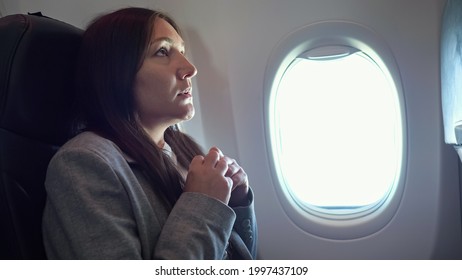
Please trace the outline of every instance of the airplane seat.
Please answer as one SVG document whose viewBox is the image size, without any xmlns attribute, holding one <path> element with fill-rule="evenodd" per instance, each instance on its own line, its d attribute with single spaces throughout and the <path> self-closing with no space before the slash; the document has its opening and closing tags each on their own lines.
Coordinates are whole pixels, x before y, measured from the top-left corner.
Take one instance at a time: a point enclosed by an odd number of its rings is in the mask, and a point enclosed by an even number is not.
<svg viewBox="0 0 462 280">
<path fill-rule="evenodd" d="M 444 10 L 442 20 L 440 49 L 441 67 L 441 87 L 445 142 L 453 146 L 462 162 L 462 0 L 448 0 Z M 461 205 L 461 214 L 462 212 L 462 184 L 460 193 Z M 458 165 L 461 166 L 461 161 Z"/>
<path fill-rule="evenodd" d="M 39 15 L 30 15 L 16 14 L 0 18 L 0 226 L 0 259 L 46 259 L 42 242 L 41 223 L 46 196 L 44 181 L 49 161 L 56 151 L 70 137 L 70 114 L 73 97 L 74 70 L 82 34 L 82 30 L 66 23 Z"/>
</svg>

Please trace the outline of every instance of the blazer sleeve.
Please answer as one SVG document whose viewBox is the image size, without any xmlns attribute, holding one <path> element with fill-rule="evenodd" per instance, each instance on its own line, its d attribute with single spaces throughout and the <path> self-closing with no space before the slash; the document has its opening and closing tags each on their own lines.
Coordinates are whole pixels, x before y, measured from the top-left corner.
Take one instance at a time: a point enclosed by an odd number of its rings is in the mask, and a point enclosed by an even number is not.
<svg viewBox="0 0 462 280">
<path fill-rule="evenodd" d="M 250 188 L 248 197 L 249 205 L 247 206 L 237 207 L 233 208 L 236 215 L 236 220 L 234 225 L 234 229 L 238 234 L 244 242 L 251 255 L 253 259 L 256 259 L 257 253 L 257 244 L 258 230 L 255 212 L 254 207 L 254 195 L 252 189 Z"/>
<path fill-rule="evenodd" d="M 235 214 L 233 210 L 218 200 L 199 193 L 188 192 L 182 194 L 173 209 L 168 218 L 160 235 L 156 248 L 156 259 L 222 259 L 231 234 L 235 218 Z"/>
<path fill-rule="evenodd" d="M 221 259 L 236 217 L 233 210 L 218 201 L 200 194 L 186 193 L 181 196 L 163 225 L 154 220 L 145 220 L 135 197 L 131 194 L 130 186 L 123 180 L 116 162 L 112 162 L 103 156 L 92 151 L 79 149 L 60 152 L 51 160 L 46 180 L 47 202 L 43 218 L 43 228 L 44 242 L 48 257 L 54 259 L 141 259 L 146 258 L 169 259 Z M 155 229 L 145 237 L 141 231 L 142 226 Z"/>
</svg>

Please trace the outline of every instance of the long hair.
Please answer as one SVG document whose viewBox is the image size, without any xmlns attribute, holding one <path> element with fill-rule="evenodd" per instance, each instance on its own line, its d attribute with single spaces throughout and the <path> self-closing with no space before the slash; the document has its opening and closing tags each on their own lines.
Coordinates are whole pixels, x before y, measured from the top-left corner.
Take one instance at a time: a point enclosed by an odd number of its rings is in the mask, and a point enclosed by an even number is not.
<svg viewBox="0 0 462 280">
<path fill-rule="evenodd" d="M 167 205 L 172 206 L 181 194 L 184 181 L 169 157 L 162 152 L 143 129 L 135 116 L 134 96 L 133 92 L 135 77 L 141 66 L 150 41 L 155 18 L 161 18 L 167 21 L 180 34 L 178 27 L 172 19 L 166 15 L 156 11 L 142 8 L 125 8 L 95 19 L 88 27 L 84 34 L 77 71 L 77 114 L 76 123 L 78 128 L 93 131 L 111 140 L 124 152 L 135 160 L 154 187 L 156 192 L 164 198 Z M 178 124 L 167 128 L 164 137 L 165 141 L 169 144 L 177 157 L 178 163 L 187 170 L 190 162 L 195 155 L 203 154 L 198 144 L 191 138 L 180 131 Z"/>
</svg>

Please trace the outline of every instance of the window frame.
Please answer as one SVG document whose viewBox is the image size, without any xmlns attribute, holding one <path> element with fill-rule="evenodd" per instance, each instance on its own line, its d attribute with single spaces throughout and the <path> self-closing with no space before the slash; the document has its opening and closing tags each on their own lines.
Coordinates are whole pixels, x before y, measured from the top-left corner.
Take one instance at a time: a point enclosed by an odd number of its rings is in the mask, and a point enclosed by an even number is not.
<svg viewBox="0 0 462 280">
<path fill-rule="evenodd" d="M 298 29 L 286 36 L 274 49 L 269 58 L 265 74 L 264 87 L 264 115 L 266 139 L 266 147 L 268 152 L 273 183 L 279 200 L 284 210 L 291 220 L 304 231 L 321 237 L 333 239 L 352 239 L 367 236 L 383 228 L 395 215 L 400 203 L 404 190 L 407 161 L 407 133 L 405 103 L 399 69 L 392 53 L 385 41 L 372 30 L 360 24 L 346 21 L 324 21 L 311 24 Z M 283 177 L 277 165 L 277 158 L 273 151 L 272 143 L 278 143 L 273 138 L 272 126 L 273 122 L 271 108 L 274 108 L 275 97 L 279 83 L 293 60 L 312 50 L 329 46 L 340 46 L 338 45 L 354 48 L 364 53 L 372 59 L 395 86 L 401 114 L 402 140 L 402 161 L 396 186 L 385 198 L 375 205 L 352 214 L 337 215 L 323 211 L 318 211 L 314 208 L 308 209 L 297 202 L 282 181 Z"/>
</svg>

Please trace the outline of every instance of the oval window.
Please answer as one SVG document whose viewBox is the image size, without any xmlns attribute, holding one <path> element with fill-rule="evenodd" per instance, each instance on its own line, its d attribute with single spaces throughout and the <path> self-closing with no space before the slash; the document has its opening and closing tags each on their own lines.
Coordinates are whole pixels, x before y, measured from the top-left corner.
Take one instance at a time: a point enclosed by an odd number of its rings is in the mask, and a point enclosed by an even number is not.
<svg viewBox="0 0 462 280">
<path fill-rule="evenodd" d="M 393 86 L 384 74 L 382 69 L 365 53 L 354 48 L 342 46 L 330 46 L 312 50 L 294 59 L 284 73 L 277 88 L 273 112 L 276 152 L 281 178 L 296 202 L 304 208 L 332 214 L 349 214 L 362 211 L 380 204 L 391 192 L 396 183 L 400 168 L 402 149 L 401 121 L 398 98 Z"/>
<path fill-rule="evenodd" d="M 405 112 L 399 70 L 392 54 L 384 41 L 371 30 L 359 24 L 341 21 L 315 23 L 296 30 L 279 43 L 270 56 L 265 75 L 265 122 L 267 134 L 267 144 L 276 191 L 282 206 L 288 215 L 302 230 L 327 238 L 342 239 L 358 238 L 375 232 L 387 224 L 396 212 L 404 189 L 404 177 L 406 132 Z"/>
</svg>

